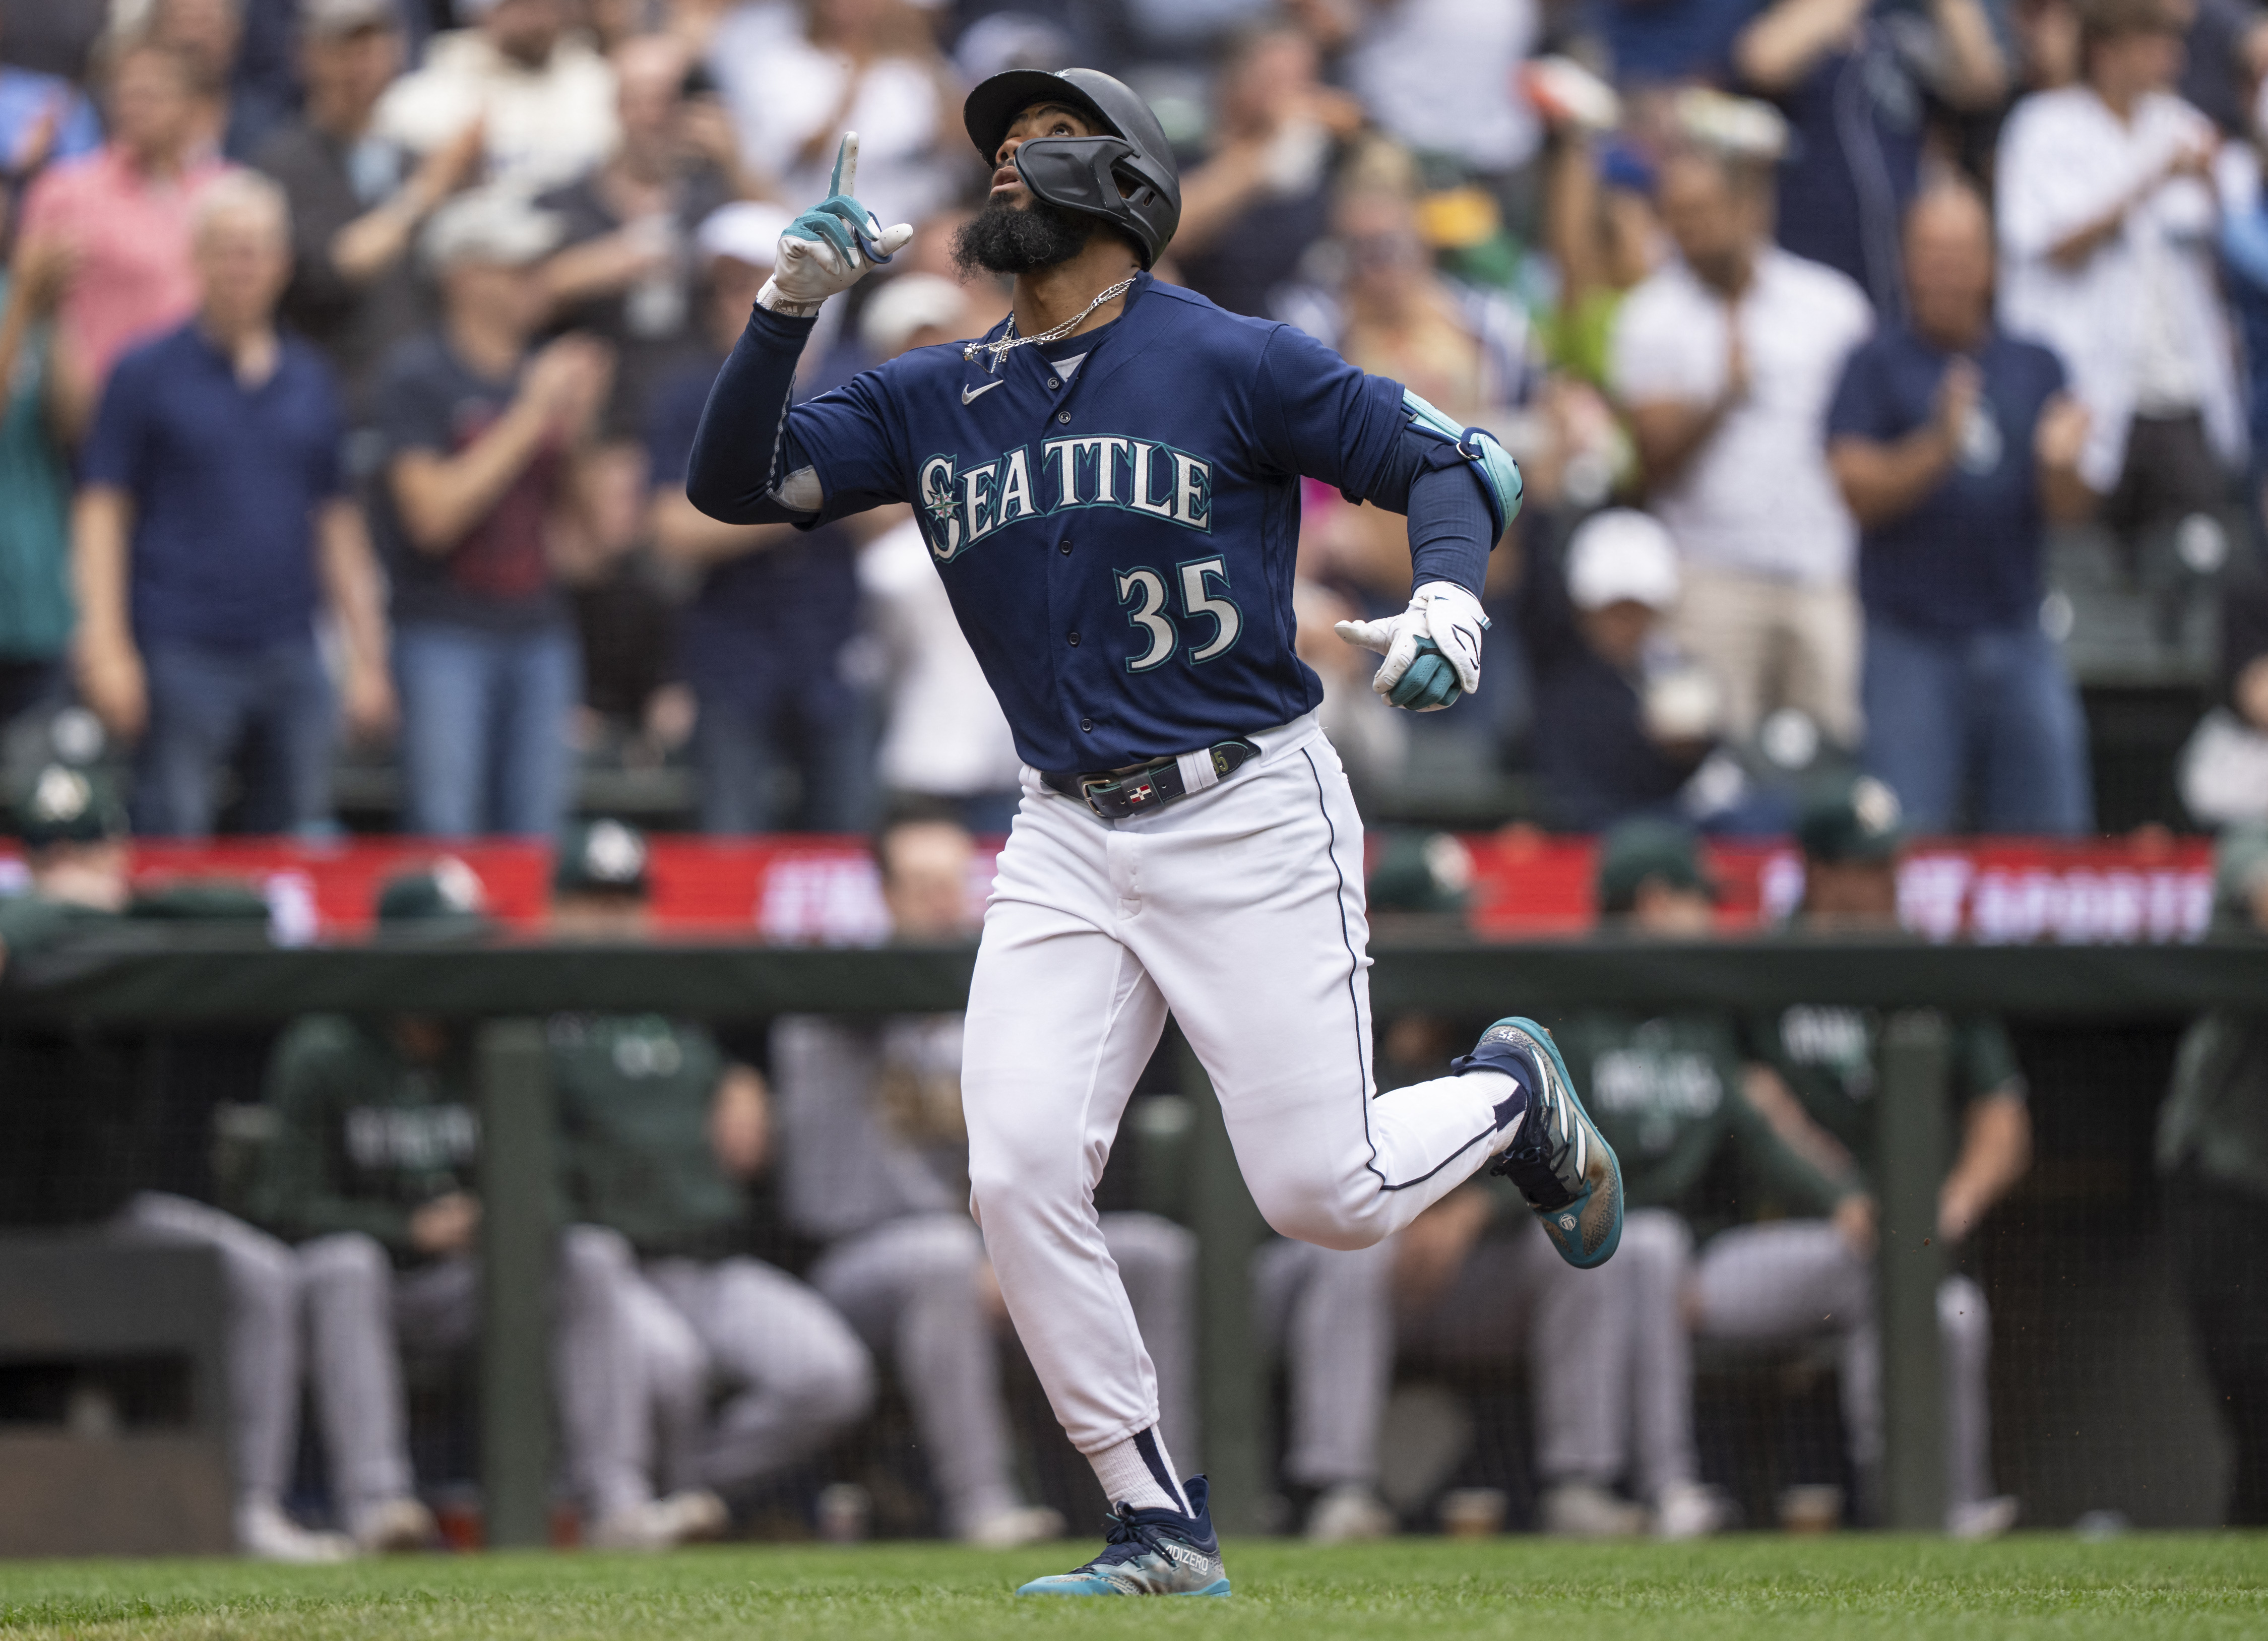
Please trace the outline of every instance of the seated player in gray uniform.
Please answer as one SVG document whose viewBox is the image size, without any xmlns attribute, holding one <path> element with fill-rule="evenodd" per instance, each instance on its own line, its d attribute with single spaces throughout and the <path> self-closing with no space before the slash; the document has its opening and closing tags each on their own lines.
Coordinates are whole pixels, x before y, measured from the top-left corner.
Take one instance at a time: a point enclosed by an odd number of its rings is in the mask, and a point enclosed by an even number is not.
<svg viewBox="0 0 2268 1641">
<path fill-rule="evenodd" d="M 92 1160 L 122 1159 L 140 1148 L 121 1144 L 100 1091 L 107 1082 L 85 1041 L 12 1033 L 0 1084 L 7 1091 L 6 1123 L 0 1127 L 0 1156 L 12 1163 L 0 1181 L 10 1223 L 54 1225 L 104 1217 L 122 1239 L 204 1246 L 218 1255 L 225 1296 L 231 1461 L 236 1486 L 232 1527 L 238 1548 L 254 1558 L 297 1563 L 338 1561 L 354 1553 L 356 1540 L 300 1527 L 280 1504 L 296 1448 L 300 1376 L 300 1288 L 290 1248 L 218 1207 L 170 1190 L 133 1189 L 146 1179 L 107 1179 Z M 201 884 L 175 885 L 159 901 L 133 893 L 125 812 L 102 777 L 60 764 L 37 770 L 12 806 L 30 878 L 24 893 L 0 899 L 0 973 L 87 932 L 141 915 L 266 917 L 266 909 L 249 890 Z M 368 1516 L 353 1524 L 366 1548 L 397 1548 L 399 1534 Z M 77 1189 L 18 1177 L 18 1166 L 80 1180 Z"/>
<path fill-rule="evenodd" d="M 334 1490 L 349 1520 L 372 1501 L 408 1498 L 415 1488 L 407 1441 L 401 1355 L 448 1356 L 475 1345 L 480 1317 L 478 1135 L 468 1033 L 431 1018 L 403 1016 L 380 1020 L 317 1014 L 294 1022 L 276 1046 L 267 1090 L 279 1130 L 255 1191 L 259 1218 L 299 1247 L 316 1395 Z M 586 1513 L 588 1542 L 653 1548 L 716 1530 L 722 1514 L 708 1494 L 655 1499 L 644 1465 L 646 1402 L 633 1330 L 634 1255 L 618 1232 L 570 1225 L 559 1240 L 555 1378 L 569 1479 Z M 462 862 L 446 858 L 432 869 L 389 880 L 379 895 L 379 924 L 389 932 L 475 934 L 486 929 L 478 880 Z"/>
<path fill-rule="evenodd" d="M 736 1494 L 818 1450 L 869 1409 L 874 1377 L 868 1352 L 840 1315 L 808 1285 L 746 1253 L 753 1230 L 748 1186 L 772 1161 L 770 1093 L 754 1068 L 731 1063 L 705 1028 L 659 1016 L 567 1016 L 550 1021 L 549 1037 L 570 1216 L 620 1233 L 636 1252 L 644 1280 L 634 1298 L 639 1346 L 660 1442 L 653 1467 L 660 1490 Z M 620 821 L 604 820 L 571 828 L 555 865 L 550 926 L 554 938 L 637 944 L 650 938 L 648 853 L 644 838 Z"/>
<path fill-rule="evenodd" d="M 949 1533 L 969 1542 L 1004 1547 L 1057 1536 L 1064 1524 L 1055 1511 L 1024 1505 L 1012 1479 L 1012 1435 L 998 1380 L 998 1299 L 970 1206 L 961 1083 L 962 1016 L 954 1014 L 870 1020 L 789 1015 L 774 1026 L 770 1061 L 784 1122 L 786 1212 L 798 1231 L 826 1244 L 809 1277 L 878 1352 L 890 1357 L 914 1414 Z M 1195 1245 L 1188 1232 L 1151 1214 L 1106 1214 L 1102 1231 L 1156 1361 L 1161 1417 L 1182 1448 L 1195 1449 L 1189 1318 Z M 972 839 L 949 807 L 909 801 L 884 821 L 873 845 L 895 939 L 958 943 L 974 933 L 973 903 L 980 892 Z"/>
<path fill-rule="evenodd" d="M 1630 1415 L 1633 1490 L 1653 1505 L 1655 1533 L 1671 1538 L 1701 1535 L 1724 1524 L 1724 1507 L 1714 1492 L 1700 1484 L 1694 1435 L 1688 1290 L 1697 1242 L 1704 1269 L 1729 1236 L 1743 1187 L 1755 1180 L 1783 1207 L 1808 1216 L 1819 1240 L 1840 1246 L 1862 1265 L 1873 1235 L 1872 1205 L 1847 1157 L 1785 1099 L 1775 1100 L 1743 1056 L 1736 1021 L 1722 1012 L 1690 1008 L 1650 1016 L 1624 1011 L 1587 1012 L 1556 1031 L 1564 1055 L 1590 1095 L 1593 1116 L 1623 1160 L 1628 1217 L 1617 1268 L 1630 1317 L 1625 1353 L 1599 1371 L 1621 1380 L 1614 1393 Z M 1690 833 L 1668 822 L 1641 819 L 1616 828 L 1602 842 L 1597 894 L 1602 921 L 1642 938 L 1706 939 L 1713 929 L 1714 901 Z"/>
<path fill-rule="evenodd" d="M 1869 1516 L 1877 1493 L 1883 1441 L 1879 1332 L 1874 1311 L 1871 1237 L 1862 1242 L 1814 1221 L 1792 1220 L 1728 1231 L 1704 1253 L 1695 1276 L 1697 1326 L 1715 1338 L 1778 1340 L 1817 1332 L 1822 1316 L 1832 1316 L 1842 1335 L 1841 1386 L 1847 1442 Z M 1968 1016 L 1951 1022 L 1950 1093 L 1960 1107 L 1960 1144 L 1940 1192 L 1937 1241 L 1955 1250 L 2029 1165 L 2030 1128 L 2023 1080 L 2004 1029 L 1992 1019 Z M 1806 927 L 1878 932 L 1897 928 L 1897 867 L 1903 840 L 1896 798 L 1881 783 L 1865 776 L 1806 811 L 1798 828 L 1807 872 L 1800 920 Z M 1874 1094 L 1879 1078 L 1880 1020 L 1874 1011 L 1802 1005 L 1756 1024 L 1756 1050 L 1808 1116 L 1852 1159 L 1862 1179 L 1874 1174 Z M 1992 1537 L 2014 1525 L 2017 1501 L 1992 1492 L 1988 1404 L 1990 1318 L 1984 1291 L 1969 1275 L 1954 1273 L 1940 1283 L 1938 1306 L 1945 1373 L 1948 1532 L 1962 1537 Z"/>
</svg>

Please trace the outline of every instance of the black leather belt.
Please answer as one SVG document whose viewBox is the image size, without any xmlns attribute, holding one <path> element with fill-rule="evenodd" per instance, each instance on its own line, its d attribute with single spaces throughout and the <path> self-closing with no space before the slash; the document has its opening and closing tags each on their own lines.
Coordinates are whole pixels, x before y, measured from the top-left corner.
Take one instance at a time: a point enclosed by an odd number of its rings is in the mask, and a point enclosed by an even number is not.
<svg viewBox="0 0 2268 1641">
<path fill-rule="evenodd" d="M 1059 794 L 1082 802 L 1104 820 L 1123 820 L 1160 810 L 1193 792 L 1183 776 L 1178 757 L 1167 756 L 1121 769 L 1092 774 L 1078 772 L 1042 772 L 1042 783 Z M 1217 781 L 1224 779 L 1261 752 L 1256 744 L 1241 738 L 1217 743 L 1205 750 Z"/>
</svg>

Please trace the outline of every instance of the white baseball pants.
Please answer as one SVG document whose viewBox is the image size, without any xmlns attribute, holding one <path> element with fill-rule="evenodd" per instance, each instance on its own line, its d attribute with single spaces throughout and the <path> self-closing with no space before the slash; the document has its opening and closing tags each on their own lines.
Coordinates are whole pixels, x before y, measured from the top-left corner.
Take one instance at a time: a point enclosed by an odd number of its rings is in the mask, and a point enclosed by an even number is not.
<svg viewBox="0 0 2268 1641">
<path fill-rule="evenodd" d="M 1336 1249 L 1366 1248 L 1401 1228 L 1477 1169 L 1506 1141 L 1496 1115 L 1513 1086 L 1500 1072 L 1436 1079 L 1373 1098 L 1361 828 L 1339 761 L 1310 715 L 1254 737 L 1263 753 L 1217 786 L 1149 815 L 1110 823 L 1024 772 L 1024 795 L 989 903 L 968 1012 L 963 1071 L 973 1204 L 1009 1311 L 1061 1423 L 1076 1447 L 1091 1454 L 1152 1425 L 1160 1417 L 1156 1377 L 1092 1201 L 1125 1104 L 1171 1011 L 1212 1080 L 1244 1180 L 1266 1220 L 1282 1234 Z"/>
</svg>

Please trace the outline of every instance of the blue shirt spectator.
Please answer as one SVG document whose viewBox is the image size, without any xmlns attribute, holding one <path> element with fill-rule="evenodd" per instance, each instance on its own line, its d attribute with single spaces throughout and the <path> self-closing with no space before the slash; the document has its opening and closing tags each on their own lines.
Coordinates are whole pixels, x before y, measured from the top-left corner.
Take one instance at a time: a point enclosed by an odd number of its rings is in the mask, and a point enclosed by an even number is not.
<svg viewBox="0 0 2268 1641">
<path fill-rule="evenodd" d="M 1940 483 L 1906 512 L 1878 520 L 1861 531 L 1859 577 L 1865 607 L 1918 628 L 1952 631 L 2025 622 L 2036 615 L 2042 592 L 2041 558 L 2044 522 L 2032 445 L 2042 414 L 2066 386 L 2062 365 L 2046 348 L 1992 330 L 1977 348 L 1959 355 L 1973 363 L 1980 387 L 1974 408 L 1957 432 L 1957 452 Z M 1852 436 L 1888 443 L 1931 426 L 1946 373 L 1956 355 L 1899 322 L 1881 327 L 1850 359 L 1829 413 L 1829 438 Z"/>
<path fill-rule="evenodd" d="M 329 371 L 311 346 L 282 337 L 276 368 L 265 381 L 248 386 L 239 380 L 232 359 L 193 322 L 128 352 L 111 377 L 81 463 L 83 481 L 123 490 L 134 500 L 132 612 L 136 637 L 249 647 L 308 634 L 318 601 L 313 518 L 321 504 L 344 492 L 340 454 L 343 429 Z"/>
<path fill-rule="evenodd" d="M 100 146 L 103 136 L 94 109 L 84 93 L 59 77 L 8 64 L 0 66 L 0 168 L 18 177 L 41 164 L 91 153 Z"/>
<path fill-rule="evenodd" d="M 2093 825 L 2085 728 L 2069 673 L 2041 622 L 2040 560 L 2046 522 L 2079 517 L 2095 499 L 2077 476 L 2088 428 L 2087 412 L 2063 391 L 2064 369 L 2043 348 L 2002 335 L 1993 327 L 1992 224 L 1981 198 L 1950 185 L 1924 195 L 1909 214 L 1904 266 L 1912 322 L 1885 327 L 1852 356 L 1828 415 L 1830 466 L 1861 530 L 1860 592 L 1866 627 L 1862 687 L 1868 770 L 1895 790 L 1915 831 L 2080 835 Z"/>
<path fill-rule="evenodd" d="M 273 313 L 290 271 L 288 209 L 273 182 L 240 172 L 217 180 L 199 201 L 190 225 L 200 304 L 195 320 L 128 350 L 110 376 L 82 460 L 83 493 L 74 518 L 73 551 L 84 598 L 77 652 L 82 695 L 118 736 L 137 743 L 135 807 L 143 831 L 201 837 L 218 820 L 222 770 L 243 765 L 241 822 L 249 829 L 307 831 L 328 824 L 336 700 L 313 630 L 319 601 L 339 617 L 350 710 L 358 727 L 377 730 L 393 717 L 375 574 L 342 470 L 342 419 L 328 368 L 309 345 L 277 333 Z"/>
</svg>

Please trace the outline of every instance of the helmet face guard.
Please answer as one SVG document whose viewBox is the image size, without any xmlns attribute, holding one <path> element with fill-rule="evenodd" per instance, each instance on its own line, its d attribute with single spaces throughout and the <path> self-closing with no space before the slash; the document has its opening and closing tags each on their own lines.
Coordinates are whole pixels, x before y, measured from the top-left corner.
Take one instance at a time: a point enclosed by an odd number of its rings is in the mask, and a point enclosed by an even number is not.
<svg viewBox="0 0 2268 1641">
<path fill-rule="evenodd" d="M 1162 202 L 1164 193 L 1143 173 L 1148 169 L 1137 148 L 1121 137 L 1104 136 L 1089 137 L 1054 137 L 1026 141 L 1019 145 L 1012 158 L 1017 173 L 1034 196 L 1062 210 L 1101 218 L 1123 229 L 1130 226 L 1130 217 L 1138 217 Z M 1142 245 L 1142 260 L 1146 269 L 1155 258 L 1146 242 Z"/>
</svg>

